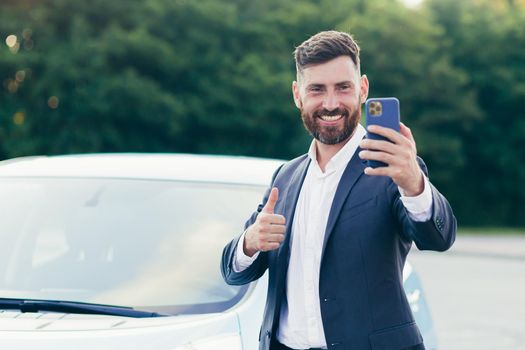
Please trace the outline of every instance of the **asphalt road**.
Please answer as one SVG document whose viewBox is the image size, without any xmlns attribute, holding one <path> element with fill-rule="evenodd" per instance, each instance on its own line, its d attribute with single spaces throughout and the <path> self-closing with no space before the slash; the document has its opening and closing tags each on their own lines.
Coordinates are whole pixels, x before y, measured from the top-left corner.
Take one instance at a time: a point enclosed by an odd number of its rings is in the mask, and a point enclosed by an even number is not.
<svg viewBox="0 0 525 350">
<path fill-rule="evenodd" d="M 420 252 L 414 247 L 409 258 L 420 277 L 433 317 L 438 336 L 440 350 L 525 350 L 525 236 L 459 236 L 453 248 L 446 253 Z"/>
</svg>

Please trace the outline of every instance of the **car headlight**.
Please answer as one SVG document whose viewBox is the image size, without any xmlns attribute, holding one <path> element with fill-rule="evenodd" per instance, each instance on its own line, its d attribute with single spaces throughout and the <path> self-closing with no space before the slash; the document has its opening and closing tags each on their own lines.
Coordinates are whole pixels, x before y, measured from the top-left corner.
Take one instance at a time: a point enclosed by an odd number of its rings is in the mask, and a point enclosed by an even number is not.
<svg viewBox="0 0 525 350">
<path fill-rule="evenodd" d="M 177 347 L 172 350 L 212 350 L 221 349 L 238 350 L 242 350 L 242 345 L 240 335 L 231 333 L 231 334 L 220 335 L 213 337 L 211 337 L 200 340 L 190 342 L 181 346 Z"/>
</svg>

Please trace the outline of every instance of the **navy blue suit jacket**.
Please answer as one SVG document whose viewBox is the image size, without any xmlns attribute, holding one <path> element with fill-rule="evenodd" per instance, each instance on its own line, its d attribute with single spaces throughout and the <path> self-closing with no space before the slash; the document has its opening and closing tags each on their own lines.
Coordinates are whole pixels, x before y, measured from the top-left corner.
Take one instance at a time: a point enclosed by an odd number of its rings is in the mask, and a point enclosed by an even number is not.
<svg viewBox="0 0 525 350">
<path fill-rule="evenodd" d="M 328 349 L 367 350 L 397 350 L 419 345 L 423 349 L 423 340 L 415 322 L 404 292 L 402 273 L 406 258 L 413 241 L 420 250 L 444 251 L 452 245 L 455 239 L 456 221 L 451 208 L 446 199 L 431 185 L 433 201 L 431 219 L 425 222 L 416 222 L 411 219 L 400 199 L 398 188 L 389 177 L 367 176 L 363 171 L 367 164 L 358 157 L 359 148 L 346 168 L 338 185 L 329 215 L 324 240 L 320 270 L 319 292 L 322 318 Z M 297 200 L 310 160 L 304 155 L 281 166 L 275 173 L 270 186 L 257 210 L 245 224 L 245 229 L 252 224 L 266 203 L 271 187 L 278 187 L 280 195 L 274 213 L 282 214 L 286 219 L 287 231 L 285 240 L 279 249 L 267 252 L 261 252 L 251 266 L 239 273 L 234 272 L 232 266 L 234 254 L 240 235 L 235 238 L 224 248 L 221 269 L 226 282 L 233 285 L 245 284 L 260 278 L 268 268 L 269 274 L 269 284 L 263 322 L 260 335 L 260 349 L 268 350 L 278 326 L 281 303 L 285 295 L 285 284 L 290 252 L 289 239 Z M 426 166 L 419 158 L 421 169 L 426 173 Z"/>
</svg>

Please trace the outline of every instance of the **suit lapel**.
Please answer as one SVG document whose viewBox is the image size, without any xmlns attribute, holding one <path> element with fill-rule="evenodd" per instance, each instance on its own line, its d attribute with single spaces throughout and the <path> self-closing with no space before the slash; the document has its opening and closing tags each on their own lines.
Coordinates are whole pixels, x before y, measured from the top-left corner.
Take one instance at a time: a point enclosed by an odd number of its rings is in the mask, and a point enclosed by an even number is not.
<svg viewBox="0 0 525 350">
<path fill-rule="evenodd" d="M 293 221 L 295 210 L 302 185 L 304 181 L 311 158 L 306 157 L 299 165 L 295 170 L 292 176 L 284 198 L 285 199 L 283 216 L 285 217 L 287 222 L 287 226 L 284 243 L 281 246 L 278 252 L 279 257 L 283 251 L 288 251 Z"/>
<path fill-rule="evenodd" d="M 364 172 L 366 165 L 366 159 L 364 162 L 358 155 L 362 148 L 358 147 L 343 173 L 338 185 L 332 204 L 329 215 L 323 243 L 321 262 L 323 261 L 324 254 L 327 242 L 333 230 L 338 217 L 344 203 L 355 183 Z"/>
<path fill-rule="evenodd" d="M 283 206 L 283 216 L 286 218 L 287 226 L 284 242 L 277 251 L 276 263 L 277 267 L 277 278 L 275 287 L 276 289 L 277 300 L 281 301 L 285 293 L 285 284 L 290 256 L 290 240 L 294 214 L 301 188 L 305 178 L 310 161 L 310 158 L 306 157 L 293 172 L 289 185 L 283 194 L 284 201 Z M 277 306 L 274 311 L 274 323 L 279 315 L 280 303 L 278 308 Z"/>
</svg>

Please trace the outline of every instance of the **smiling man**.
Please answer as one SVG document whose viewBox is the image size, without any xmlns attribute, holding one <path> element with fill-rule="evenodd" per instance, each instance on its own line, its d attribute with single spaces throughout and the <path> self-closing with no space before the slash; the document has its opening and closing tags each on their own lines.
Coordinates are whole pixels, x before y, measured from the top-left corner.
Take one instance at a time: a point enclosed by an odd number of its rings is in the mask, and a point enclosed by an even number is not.
<svg viewBox="0 0 525 350">
<path fill-rule="evenodd" d="M 359 47 L 348 33 L 334 31 L 317 33 L 295 49 L 297 79 L 292 86 L 295 104 L 299 108 L 304 125 L 314 138 L 308 153 L 281 166 L 274 174 L 271 185 L 258 208 L 246 223 L 244 232 L 232 240 L 224 249 L 221 269 L 228 284 L 245 284 L 257 279 L 268 269 L 269 283 L 265 312 L 260 335 L 260 349 L 311 349 L 380 350 L 424 349 L 423 340 L 413 317 L 403 289 L 402 270 L 413 241 L 419 249 L 445 251 L 455 241 L 456 221 L 447 201 L 428 180 L 426 167 L 416 153 L 416 144 L 409 129 L 401 123 L 400 132 L 378 127 L 369 130 L 387 138 L 392 142 L 365 139 L 366 131 L 359 123 L 362 103 L 367 99 L 369 83 L 366 76 L 360 73 Z M 366 166 L 366 159 L 384 162 L 388 166 L 373 169 Z"/>
</svg>

